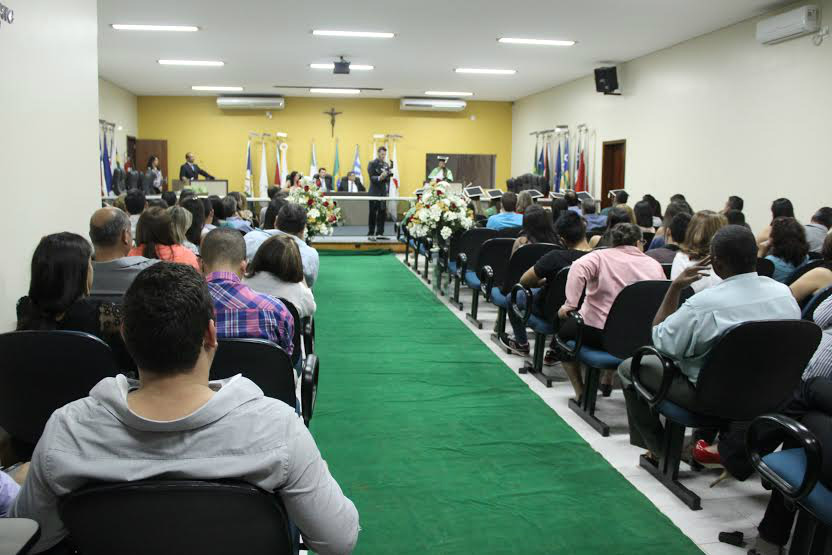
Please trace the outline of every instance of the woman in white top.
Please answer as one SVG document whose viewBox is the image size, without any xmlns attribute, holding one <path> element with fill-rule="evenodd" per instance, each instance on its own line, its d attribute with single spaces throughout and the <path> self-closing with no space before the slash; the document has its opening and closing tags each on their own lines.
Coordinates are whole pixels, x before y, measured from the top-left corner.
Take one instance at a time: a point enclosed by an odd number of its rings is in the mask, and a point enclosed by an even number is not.
<svg viewBox="0 0 832 555">
<path fill-rule="evenodd" d="M 727 221 L 724 215 L 708 210 L 696 212 L 691 219 L 685 235 L 685 239 L 674 259 L 671 270 L 671 280 L 673 280 L 687 268 L 709 256 L 711 240 L 718 230 L 727 225 Z M 697 293 L 723 280 L 711 270 L 706 276 L 691 285 L 692 289 Z"/>
<path fill-rule="evenodd" d="M 281 234 L 269 238 L 259 247 L 248 269 L 245 283 L 255 291 L 278 298 L 282 298 L 293 304 L 297 310 L 301 318 L 312 316 L 316 310 L 316 304 L 312 292 L 305 283 L 301 256 L 297 245 L 294 239 L 287 235 Z"/>
</svg>

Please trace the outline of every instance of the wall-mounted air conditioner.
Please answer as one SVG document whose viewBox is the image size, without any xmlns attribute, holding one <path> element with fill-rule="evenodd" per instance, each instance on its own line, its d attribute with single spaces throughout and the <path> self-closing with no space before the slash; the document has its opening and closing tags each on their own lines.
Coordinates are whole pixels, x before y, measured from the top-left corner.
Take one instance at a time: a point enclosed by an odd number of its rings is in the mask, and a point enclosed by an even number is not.
<svg viewBox="0 0 832 555">
<path fill-rule="evenodd" d="M 400 101 L 400 110 L 434 111 L 458 112 L 464 110 L 468 106 L 466 102 L 462 100 L 446 99 L 409 98 L 408 98 L 402 98 Z"/>
<path fill-rule="evenodd" d="M 819 31 L 819 11 L 817 5 L 806 5 L 773 17 L 762 20 L 757 23 L 756 34 L 757 41 L 763 44 L 774 44 Z"/>
<path fill-rule="evenodd" d="M 281 110 L 285 108 L 285 98 L 280 96 L 218 96 L 216 100 L 218 108 L 225 110 L 239 109 L 242 110 Z"/>
</svg>

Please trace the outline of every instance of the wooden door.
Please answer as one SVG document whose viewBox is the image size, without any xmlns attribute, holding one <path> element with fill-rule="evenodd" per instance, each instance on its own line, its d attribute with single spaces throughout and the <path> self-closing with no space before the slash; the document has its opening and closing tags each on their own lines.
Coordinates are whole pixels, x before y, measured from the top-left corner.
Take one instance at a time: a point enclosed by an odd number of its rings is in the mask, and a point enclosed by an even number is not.
<svg viewBox="0 0 832 555">
<path fill-rule="evenodd" d="M 603 152 L 601 190 L 601 203 L 602 209 L 611 205 L 611 200 L 608 195 L 610 190 L 621 189 L 625 189 L 625 171 L 626 149 L 626 140 L 619 140 L 615 141 L 608 141 L 603 143 Z"/>
<path fill-rule="evenodd" d="M 168 155 L 167 140 L 138 139 L 136 142 L 136 154 L 135 167 L 138 171 L 143 172 L 147 169 L 147 163 L 151 156 L 154 155 L 159 157 L 159 166 L 165 179 L 163 190 L 169 190 L 170 183 L 171 179 L 178 179 L 178 173 L 171 177 L 168 170 Z"/>
<path fill-rule="evenodd" d="M 447 168 L 453 173 L 454 181 L 468 187 L 469 182 L 486 189 L 496 188 L 496 155 L 488 154 L 464 154 L 428 153 L 426 157 L 426 169 L 425 176 L 429 175 L 432 170 L 438 166 L 438 156 L 448 156 Z"/>
</svg>

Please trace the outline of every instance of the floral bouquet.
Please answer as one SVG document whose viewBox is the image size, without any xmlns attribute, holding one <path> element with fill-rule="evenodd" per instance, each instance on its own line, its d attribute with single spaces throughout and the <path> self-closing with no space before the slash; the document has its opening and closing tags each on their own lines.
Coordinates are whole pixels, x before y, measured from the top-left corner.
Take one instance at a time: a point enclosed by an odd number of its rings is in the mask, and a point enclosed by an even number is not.
<svg viewBox="0 0 832 555">
<path fill-rule="evenodd" d="M 287 201 L 304 206 L 307 210 L 307 237 L 326 236 L 333 234 L 333 228 L 341 223 L 341 209 L 337 206 L 337 202 L 328 198 L 323 190 L 310 178 L 304 178 L 300 185 L 289 188 Z"/>
<path fill-rule="evenodd" d="M 447 241 L 455 232 L 467 230 L 474 226 L 473 212 L 468 209 L 466 200 L 461 196 L 453 193 L 449 193 L 447 189 L 448 183 L 443 181 L 426 185 L 420 199 L 413 203 L 405 218 L 405 224 L 411 236 L 415 238 L 432 238 L 435 246 Z"/>
</svg>

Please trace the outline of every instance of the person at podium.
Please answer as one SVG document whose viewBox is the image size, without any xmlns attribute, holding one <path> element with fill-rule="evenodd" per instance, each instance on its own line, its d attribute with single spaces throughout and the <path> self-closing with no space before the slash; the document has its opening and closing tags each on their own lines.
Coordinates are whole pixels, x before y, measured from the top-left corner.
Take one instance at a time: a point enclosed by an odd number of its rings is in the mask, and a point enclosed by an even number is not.
<svg viewBox="0 0 832 555">
<path fill-rule="evenodd" d="M 193 181 L 198 180 L 200 175 L 209 180 L 213 180 L 214 177 L 199 167 L 195 162 L 195 158 L 193 152 L 188 152 L 185 157 L 186 161 L 180 168 L 179 179 Z"/>
<path fill-rule="evenodd" d="M 446 167 L 449 158 L 446 156 L 438 156 L 438 166 L 432 170 L 427 179 L 433 180 L 435 179 L 439 181 L 452 182 L 454 178 L 451 170 Z"/>
<path fill-rule="evenodd" d="M 356 176 L 355 171 L 350 171 L 346 176 L 342 178 L 338 186 L 338 192 L 348 192 L 352 193 L 359 192 L 365 192 L 365 188 L 361 182 L 360 178 Z"/>
</svg>

